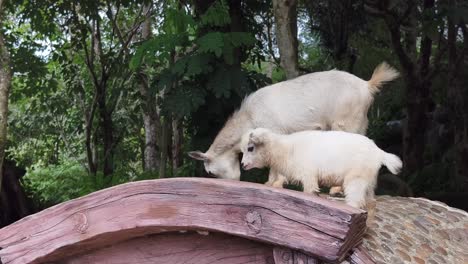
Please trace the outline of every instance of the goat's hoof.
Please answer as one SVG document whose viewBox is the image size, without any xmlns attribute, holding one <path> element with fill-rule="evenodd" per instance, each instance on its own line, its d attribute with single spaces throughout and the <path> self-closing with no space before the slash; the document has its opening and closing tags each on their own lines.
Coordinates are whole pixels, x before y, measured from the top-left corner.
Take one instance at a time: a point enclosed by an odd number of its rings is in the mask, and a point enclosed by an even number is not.
<svg viewBox="0 0 468 264">
<path fill-rule="evenodd" d="M 344 198 L 345 196 L 343 192 L 337 192 L 335 193 L 331 193 L 329 194 L 331 197 Z"/>
<path fill-rule="evenodd" d="M 332 187 L 331 187 L 329 191 L 329 195 L 332 197 L 344 197 L 344 195 L 343 188 L 340 186 L 334 186 Z"/>
</svg>

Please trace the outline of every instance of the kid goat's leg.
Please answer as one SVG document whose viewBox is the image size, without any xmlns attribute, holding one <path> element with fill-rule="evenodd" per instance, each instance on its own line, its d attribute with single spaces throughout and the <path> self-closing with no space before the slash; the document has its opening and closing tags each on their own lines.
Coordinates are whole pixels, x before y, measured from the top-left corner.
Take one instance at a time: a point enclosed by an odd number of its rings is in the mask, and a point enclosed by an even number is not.
<svg viewBox="0 0 468 264">
<path fill-rule="evenodd" d="M 347 204 L 354 207 L 366 210 L 368 213 L 367 222 L 366 220 L 367 227 L 371 224 L 374 218 L 376 201 L 375 200 L 374 195 L 375 181 L 376 177 L 371 177 L 367 178 L 351 175 L 355 177 L 348 177 L 349 180 L 346 181 L 344 185 L 345 199 Z"/>
<path fill-rule="evenodd" d="M 368 227 L 369 226 L 374 222 L 375 214 L 376 201 L 374 192 L 374 188 L 368 189 L 366 201 L 367 200 L 366 208 L 368 212 L 368 215 L 366 223 Z"/>
<path fill-rule="evenodd" d="M 305 174 L 297 180 L 299 180 L 301 181 L 303 185 L 303 189 L 305 193 L 314 194 L 318 195 L 319 191 L 320 191 L 318 183 L 318 178 L 315 174 L 313 175 L 308 175 Z"/>
<path fill-rule="evenodd" d="M 282 175 L 278 173 L 272 169 L 270 169 L 269 177 L 267 183 L 266 181 L 265 185 L 270 186 L 277 188 L 283 188 L 283 185 L 286 180 L 286 178 Z"/>
<path fill-rule="evenodd" d="M 343 190 L 342 186 L 334 186 L 330 188 L 329 193 L 330 196 L 335 197 L 344 196 Z"/>
<path fill-rule="evenodd" d="M 268 186 L 272 186 L 275 181 L 277 180 L 277 176 L 278 174 L 272 169 L 271 168 L 269 174 L 268 178 L 268 181 L 264 184 Z"/>
<path fill-rule="evenodd" d="M 368 190 L 370 186 L 369 182 L 362 178 L 355 177 L 347 182 L 344 186 L 345 198 L 347 204 L 354 207 L 362 209 L 364 209 L 366 205 L 366 201 Z"/>
</svg>

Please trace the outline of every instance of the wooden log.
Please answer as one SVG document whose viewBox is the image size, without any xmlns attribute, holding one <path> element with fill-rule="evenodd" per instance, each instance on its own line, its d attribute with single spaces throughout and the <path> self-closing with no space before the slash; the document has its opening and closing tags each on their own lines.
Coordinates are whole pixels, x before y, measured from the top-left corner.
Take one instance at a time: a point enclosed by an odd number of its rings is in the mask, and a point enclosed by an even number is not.
<svg viewBox="0 0 468 264">
<path fill-rule="evenodd" d="M 295 191 L 267 187 L 263 185 L 244 182 L 214 179 L 186 178 L 134 182 L 99 191 L 50 208 L 25 218 L 0 230 L 0 260 L 4 263 L 36 263 L 52 261 L 109 245 L 140 236 L 178 230 L 204 230 L 215 231 L 242 237 L 253 240 L 294 249 L 330 262 L 337 262 L 343 259 L 351 248 L 360 243 L 365 229 L 366 213 L 344 204 Z"/>
<path fill-rule="evenodd" d="M 322 262 L 318 259 L 314 257 L 305 254 L 296 250 L 292 250 L 288 248 L 280 247 L 276 247 L 273 249 L 274 263 L 277 264 L 321 264 Z"/>
<path fill-rule="evenodd" d="M 349 258 L 349 262 L 352 264 L 371 264 L 376 263 L 375 261 L 370 255 L 367 251 L 366 249 L 361 246 L 359 246 L 354 249 L 353 249 L 352 253 Z"/>
<path fill-rule="evenodd" d="M 271 246 L 241 238 L 212 232 L 208 235 L 200 235 L 196 233 L 173 233 L 146 236 L 129 240 L 104 248 L 92 251 L 82 255 L 74 256 L 60 261 L 60 264 L 81 264 L 85 263 L 102 264 L 173 264 L 177 263 L 194 264 L 239 264 L 243 263 L 256 264 L 275 264 L 273 259 Z"/>
</svg>

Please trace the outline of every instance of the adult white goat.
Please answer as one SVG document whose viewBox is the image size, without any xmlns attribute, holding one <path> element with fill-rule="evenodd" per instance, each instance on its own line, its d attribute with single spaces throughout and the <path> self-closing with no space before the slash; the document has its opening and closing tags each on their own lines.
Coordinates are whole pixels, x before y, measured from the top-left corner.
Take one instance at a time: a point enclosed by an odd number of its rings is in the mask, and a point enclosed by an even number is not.
<svg viewBox="0 0 468 264">
<path fill-rule="evenodd" d="M 275 133 L 263 128 L 256 128 L 246 133 L 243 137 L 240 145 L 243 156 L 241 164 L 245 170 L 268 167 L 285 176 L 287 181 L 302 183 L 304 192 L 313 194 L 319 192 L 319 186 L 343 186 L 346 203 L 357 208 L 365 209 L 374 202 L 374 190 L 376 186 L 378 173 L 381 166 L 385 165 L 393 174 L 398 174 L 402 166 L 402 160 L 397 156 L 383 151 L 370 139 L 362 135 L 340 131 L 303 131 L 285 135 Z"/>
<path fill-rule="evenodd" d="M 218 134 L 207 152 L 195 151 L 189 152 L 189 156 L 195 159 L 204 161 L 205 170 L 216 177 L 240 180 L 240 173 L 238 155 L 240 151 L 239 145 L 242 135 L 249 130 L 258 127 L 268 128 L 275 132 L 287 134 L 305 130 L 341 130 L 356 133 L 365 134 L 368 124 L 367 113 L 374 96 L 385 82 L 391 81 L 398 76 L 398 72 L 383 61 L 374 71 L 370 80 L 366 81 L 346 72 L 334 70 L 307 74 L 294 79 L 274 84 L 260 89 L 246 97 L 237 111 L 229 118 L 224 127 Z M 273 184 L 280 176 L 274 171 L 270 170 L 269 181 L 265 184 L 281 187 Z"/>
</svg>

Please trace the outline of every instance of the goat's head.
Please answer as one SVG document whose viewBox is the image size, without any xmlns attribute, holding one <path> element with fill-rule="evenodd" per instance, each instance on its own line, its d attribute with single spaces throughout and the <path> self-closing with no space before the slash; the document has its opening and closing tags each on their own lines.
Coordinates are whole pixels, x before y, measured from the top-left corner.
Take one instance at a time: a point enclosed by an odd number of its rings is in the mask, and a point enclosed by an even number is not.
<svg viewBox="0 0 468 264">
<path fill-rule="evenodd" d="M 265 144 L 268 140 L 269 130 L 262 128 L 258 128 L 252 130 L 248 132 L 242 137 L 241 144 L 241 150 L 243 153 L 241 164 L 244 170 L 249 170 L 253 168 L 262 168 L 267 166 L 268 154 L 265 148 Z"/>
<path fill-rule="evenodd" d="M 215 154 L 208 151 L 204 153 L 200 151 L 192 151 L 187 154 L 194 159 L 203 161 L 206 172 L 218 178 L 237 180 L 240 180 L 240 170 L 239 165 L 238 154 L 235 149 L 229 149 L 220 154 Z"/>
</svg>

